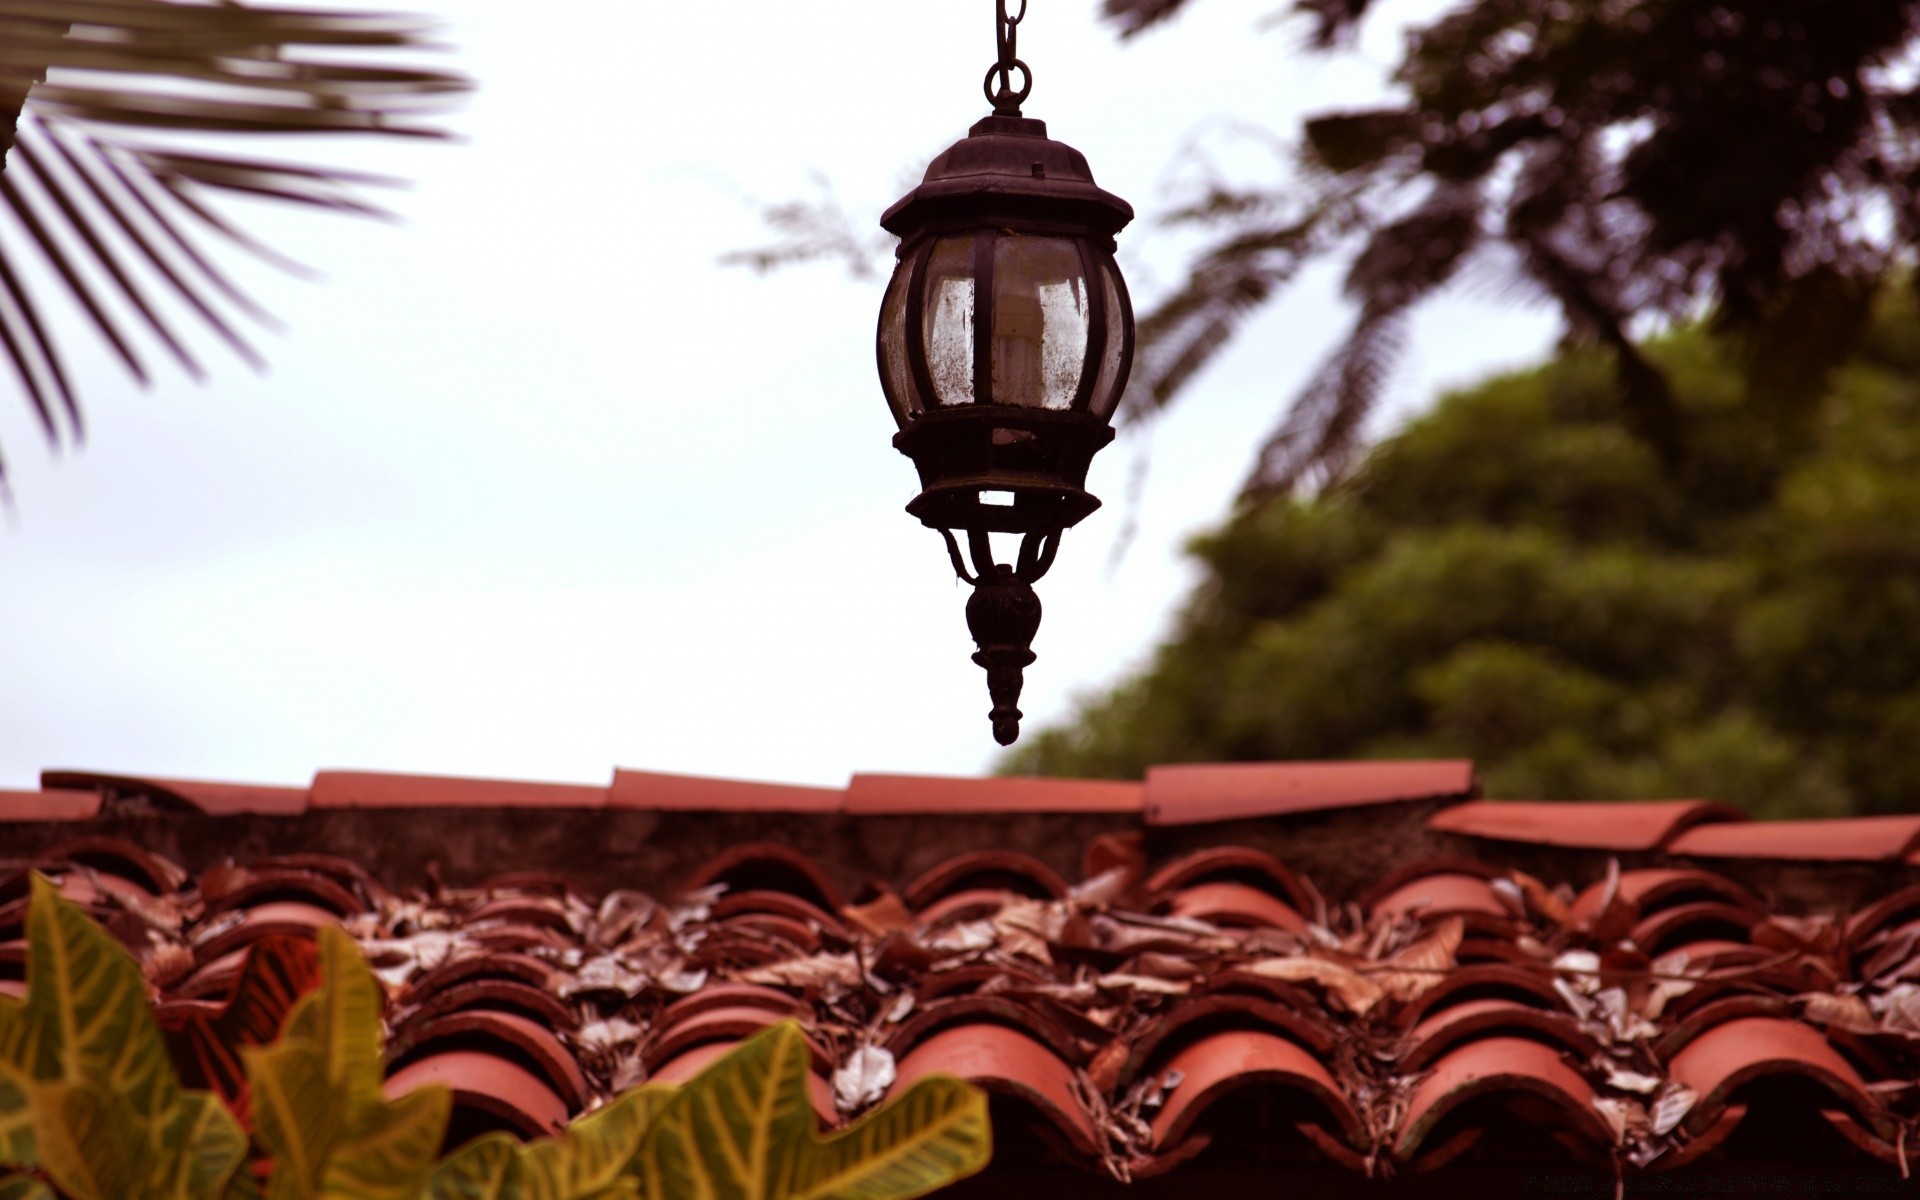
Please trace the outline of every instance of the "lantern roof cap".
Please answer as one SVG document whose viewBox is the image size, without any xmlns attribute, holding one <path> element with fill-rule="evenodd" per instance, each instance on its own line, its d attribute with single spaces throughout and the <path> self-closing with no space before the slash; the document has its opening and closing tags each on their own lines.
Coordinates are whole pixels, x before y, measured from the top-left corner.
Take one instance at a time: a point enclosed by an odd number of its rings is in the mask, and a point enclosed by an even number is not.
<svg viewBox="0 0 1920 1200">
<path fill-rule="evenodd" d="M 1133 209 L 1125 200 L 1097 186 L 1085 157 L 1073 147 L 1048 137 L 1044 120 L 990 114 L 973 125 L 967 136 L 932 160 L 921 183 L 881 216 L 882 227 L 906 239 L 928 229 L 1026 217 L 1040 224 L 1076 226 L 1110 237 L 1133 219 Z"/>
</svg>

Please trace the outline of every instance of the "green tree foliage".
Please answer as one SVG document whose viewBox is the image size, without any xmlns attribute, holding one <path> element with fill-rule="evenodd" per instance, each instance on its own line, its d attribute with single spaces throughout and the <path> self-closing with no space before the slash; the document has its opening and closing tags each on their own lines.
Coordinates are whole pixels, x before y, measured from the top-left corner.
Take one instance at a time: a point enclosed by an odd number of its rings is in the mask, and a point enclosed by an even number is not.
<svg viewBox="0 0 1920 1200">
<path fill-rule="evenodd" d="M 1751 395 L 1729 340 L 1694 328 L 1643 348 L 1672 386 L 1693 452 L 1676 471 L 1624 427 L 1622 390 L 1603 351 L 1573 350 L 1550 364 L 1453 395 L 1368 454 L 1350 479 L 1312 498 L 1276 497 L 1249 507 L 1192 547 L 1207 572 L 1173 634 L 1145 670 L 1009 758 L 1016 771 L 1132 777 L 1154 762 L 1470 755 L 1492 796 L 1535 798 L 1717 796 L 1769 816 L 1911 811 L 1920 786 L 1912 733 L 1920 724 L 1920 313 L 1903 287 L 1889 290 L 1855 351 L 1806 420 L 1784 425 Z"/>
</svg>

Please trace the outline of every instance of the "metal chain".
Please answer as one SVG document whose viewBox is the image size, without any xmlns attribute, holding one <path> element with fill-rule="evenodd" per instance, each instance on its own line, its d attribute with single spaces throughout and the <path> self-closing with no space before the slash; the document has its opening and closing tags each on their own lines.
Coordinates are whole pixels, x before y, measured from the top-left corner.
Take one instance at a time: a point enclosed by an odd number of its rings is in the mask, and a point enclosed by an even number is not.
<svg viewBox="0 0 1920 1200">
<path fill-rule="evenodd" d="M 988 71 L 982 87 L 997 116 L 1020 116 L 1020 104 L 1027 98 L 1032 86 L 1031 70 L 1017 56 L 1017 28 L 1026 15 L 1027 0 L 1018 0 L 1018 11 L 1009 16 L 1008 0 L 996 0 L 996 40 L 998 60 Z M 1016 91 L 1012 85 L 1012 76 L 1017 69 L 1022 83 Z"/>
</svg>

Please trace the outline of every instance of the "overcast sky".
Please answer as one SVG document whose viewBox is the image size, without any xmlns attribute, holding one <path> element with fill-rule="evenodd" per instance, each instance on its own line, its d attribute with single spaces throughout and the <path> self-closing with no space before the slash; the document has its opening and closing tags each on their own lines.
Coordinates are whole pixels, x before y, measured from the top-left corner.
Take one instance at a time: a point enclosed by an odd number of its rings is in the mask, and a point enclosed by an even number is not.
<svg viewBox="0 0 1920 1200">
<path fill-rule="evenodd" d="M 208 387 L 171 375 L 143 394 L 76 336 L 92 431 L 83 452 L 51 456 L 13 395 L 0 396 L 0 432 L 18 500 L 0 549 L 0 787 L 31 786 L 52 767 L 290 783 L 328 766 L 602 782 L 614 766 L 833 784 L 855 771 L 981 773 L 995 761 L 985 689 L 941 542 L 901 510 L 916 488 L 875 380 L 872 335 L 881 284 L 823 265 L 761 277 L 715 260 L 763 238 L 755 204 L 809 193 L 817 170 L 863 226 L 986 108 L 978 83 L 992 57 L 991 0 L 656 4 L 434 0 L 457 64 L 481 89 L 452 122 L 464 144 L 325 148 L 329 162 L 409 175 L 399 226 L 235 205 L 250 226 L 329 274 L 319 286 L 247 268 L 256 292 L 289 328 L 261 339 L 273 367 L 264 377 L 221 355 Z M 1022 704 L 1033 731 L 1144 659 L 1194 580 L 1180 545 L 1224 514 L 1259 434 L 1349 320 L 1330 269 L 1290 290 L 1147 438 L 1125 435 L 1096 461 L 1089 484 L 1108 506 L 1069 534 L 1041 592 L 1046 611 Z M 1378 97 L 1398 34 L 1384 22 L 1352 56 L 1304 59 L 1296 30 L 1260 31 L 1275 0 L 1196 0 L 1180 22 L 1125 47 L 1094 20 L 1098 0 L 1034 0 L 1019 44 L 1037 79 L 1026 110 L 1087 155 L 1102 185 L 1132 200 L 1144 219 L 1121 238 L 1137 302 L 1148 301 L 1179 260 L 1141 227 L 1177 191 L 1167 161 L 1198 130 L 1236 171 L 1263 168 L 1256 140 L 1224 133 L 1235 118 L 1291 133 L 1301 113 Z M 1391 409 L 1415 411 L 1441 389 L 1540 355 L 1555 333 L 1546 314 L 1451 293 L 1424 312 Z M 1129 475 L 1150 451 L 1134 543 L 1114 566 Z"/>
</svg>

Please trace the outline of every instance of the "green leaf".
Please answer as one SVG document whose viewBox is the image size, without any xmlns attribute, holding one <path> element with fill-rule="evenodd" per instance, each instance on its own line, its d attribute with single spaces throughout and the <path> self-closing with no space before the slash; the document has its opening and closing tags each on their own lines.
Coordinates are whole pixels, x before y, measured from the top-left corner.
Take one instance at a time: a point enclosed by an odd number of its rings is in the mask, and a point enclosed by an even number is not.
<svg viewBox="0 0 1920 1200">
<path fill-rule="evenodd" d="M 27 1073 L 5 1060 L 0 1058 L 0 1164 L 30 1165 L 38 1162 L 33 1125 L 33 1112 L 30 1101 L 31 1080 Z M 0 996 L 0 1040 L 4 1039 L 10 1022 L 24 1023 L 21 1004 Z"/>
<path fill-rule="evenodd" d="M 553 1195 L 571 1200 L 584 1200 L 618 1184 L 623 1179 L 637 1178 L 636 1162 L 646 1133 L 678 1089 L 668 1085 L 655 1084 L 628 1091 L 611 1103 L 572 1123 L 561 1138 L 537 1141 L 525 1147 L 524 1154 L 532 1173 L 545 1180 L 554 1190 Z"/>
<path fill-rule="evenodd" d="M 504 1135 L 489 1135 L 462 1148 L 435 1171 L 428 1192 L 429 1200 L 630 1200 L 637 1195 L 637 1159 L 646 1132 L 675 1091 L 670 1086 L 650 1085 L 627 1092 L 613 1102 L 572 1123 L 560 1138 L 538 1140 L 524 1146 Z"/>
<path fill-rule="evenodd" d="M 851 1128 L 829 1139 L 819 1137 L 805 1086 L 810 1064 L 808 1046 L 796 1023 L 783 1022 L 754 1037 L 682 1088 L 666 1105 L 649 1132 L 640 1154 L 645 1194 L 653 1200 L 908 1200 L 981 1170 L 990 1154 L 990 1126 L 984 1093 L 956 1079 L 928 1076 Z"/>
<path fill-rule="evenodd" d="M 235 1175 L 242 1173 L 249 1146 L 245 1131 L 225 1104 L 213 1092 L 187 1092 L 156 1131 L 161 1156 L 157 1171 L 149 1183 L 149 1195 L 167 1200 L 201 1200 L 222 1195 Z"/>
<path fill-rule="evenodd" d="M 57 1200 L 52 1190 L 45 1183 L 26 1175 L 17 1174 L 0 1178 L 0 1200 Z"/>
<path fill-rule="evenodd" d="M 29 1166 L 40 1161 L 48 1121 L 70 1111 L 76 1119 L 91 1120 L 90 1101 L 47 1086 L 95 1082 L 124 1106 L 125 1119 L 145 1127 L 175 1105 L 182 1094 L 147 1004 L 146 983 L 131 956 L 48 879 L 37 874 L 32 877 L 28 917 L 28 992 L 23 1001 L 0 997 L 0 1162 Z"/>
<path fill-rule="evenodd" d="M 390 1103 L 384 1101 L 364 1112 L 356 1123 L 355 1132 L 328 1156 L 317 1193 L 325 1200 L 415 1200 L 427 1182 L 445 1133 L 451 1109 L 451 1092 L 442 1086 L 411 1092 Z"/>
<path fill-rule="evenodd" d="M 288 1019 L 286 1037 L 270 1047 L 244 1049 L 257 1136 L 275 1162 L 268 1194 L 274 1200 L 317 1200 L 334 1197 L 357 1200 L 411 1200 L 425 1186 L 446 1127 L 452 1096 L 444 1087 L 429 1087 L 388 1102 L 381 1093 L 381 998 L 378 985 L 350 936 L 336 927 L 324 927 L 319 935 L 324 984 L 301 999 Z"/>
<path fill-rule="evenodd" d="M 8 1039 L 0 1042 L 0 1056 L 29 1069 L 37 1081 L 94 1079 L 126 1101 L 131 1112 L 141 1120 L 154 1120 L 178 1099 L 180 1089 L 147 1003 L 146 985 L 139 968 L 123 947 L 61 894 L 57 886 L 38 873 L 33 877 L 28 921 L 28 985 L 23 1024 L 14 1027 L 32 1043 L 22 1048 Z"/>
<path fill-rule="evenodd" d="M 146 1195 L 144 1185 L 154 1171 L 154 1147 L 148 1130 L 125 1097 L 86 1082 L 39 1084 L 35 1098 L 36 1128 L 42 1163 L 62 1191 L 76 1200 L 121 1200 Z"/>
</svg>

